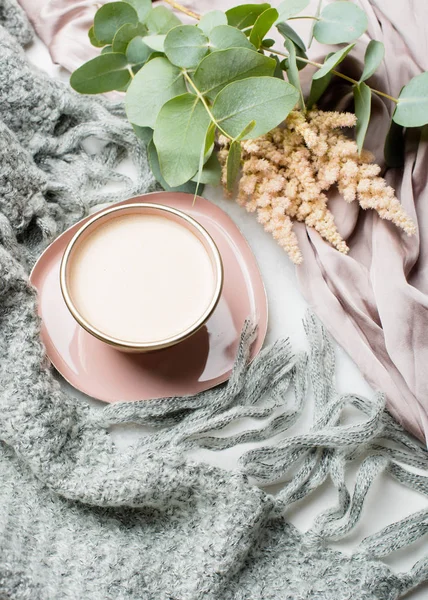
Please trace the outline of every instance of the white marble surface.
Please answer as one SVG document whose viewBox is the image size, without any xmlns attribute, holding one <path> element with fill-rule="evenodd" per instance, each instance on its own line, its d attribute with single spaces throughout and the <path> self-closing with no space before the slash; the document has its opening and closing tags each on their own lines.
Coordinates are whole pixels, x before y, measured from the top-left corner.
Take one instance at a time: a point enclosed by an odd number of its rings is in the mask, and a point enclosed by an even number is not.
<svg viewBox="0 0 428 600">
<path fill-rule="evenodd" d="M 297 286 L 294 267 L 272 238 L 262 230 L 253 215 L 247 213 L 231 200 L 226 200 L 219 189 L 206 189 L 205 196 L 221 206 L 238 225 L 250 244 L 257 258 L 266 287 L 269 304 L 269 328 L 266 342 L 270 343 L 279 338 L 288 336 L 295 350 L 305 349 L 306 343 L 302 322 L 307 306 Z M 377 479 L 368 496 L 362 521 L 346 539 L 333 546 L 347 553 L 364 537 L 384 526 L 419 510 L 427 508 L 427 499 L 399 485 L 389 477 L 382 475 Z M 318 512 L 335 503 L 335 494 L 331 485 L 325 484 L 308 499 L 291 508 L 288 516 L 300 529 L 307 530 Z M 336 345 L 337 365 L 336 387 L 339 392 L 353 392 L 371 396 L 373 392 L 342 348 Z M 386 561 L 396 571 L 408 570 L 426 551 L 426 538 L 407 549 L 394 553 Z M 48 52 L 41 42 L 37 41 L 27 52 L 31 61 L 54 76 L 66 80 L 67 75 L 51 63 Z M 208 452 L 200 453 L 198 459 L 211 462 L 227 469 L 234 468 L 240 451 L 236 449 L 216 454 Z M 122 447 L 132 443 L 141 434 L 136 427 L 120 429 L 114 433 L 116 443 Z M 292 429 L 293 433 L 305 430 L 310 422 L 310 401 L 301 422 Z M 428 598 L 428 587 L 424 587 L 407 596 L 416 600 L 422 600 Z M 102 405 L 69 388 L 71 392 L 96 406 Z M 356 473 L 350 469 L 349 480 L 351 485 Z"/>
</svg>

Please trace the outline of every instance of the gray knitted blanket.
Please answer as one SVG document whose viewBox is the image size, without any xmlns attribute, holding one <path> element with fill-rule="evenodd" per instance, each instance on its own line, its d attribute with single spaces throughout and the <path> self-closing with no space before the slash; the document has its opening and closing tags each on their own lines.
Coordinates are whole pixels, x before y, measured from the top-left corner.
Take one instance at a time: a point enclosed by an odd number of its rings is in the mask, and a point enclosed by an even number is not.
<svg viewBox="0 0 428 600">
<path fill-rule="evenodd" d="M 31 30 L 13 0 L 0 0 L 0 231 L 0 599 L 23 600 L 394 600 L 428 579 L 428 561 L 421 561 L 408 573 L 394 573 L 380 558 L 419 539 L 428 529 L 428 510 L 411 516 L 363 540 L 351 556 L 333 550 L 334 541 L 350 533 L 359 520 L 371 482 L 384 471 L 404 485 L 428 495 L 428 479 L 414 471 L 428 468 L 428 454 L 386 414 L 382 395 L 367 399 L 354 395 L 337 395 L 333 387 L 334 355 L 332 344 L 319 323 L 310 315 L 305 324 L 311 350 L 308 355 L 294 356 L 286 340 L 264 350 L 250 366 L 245 366 L 254 331 L 249 324 L 243 333 L 234 371 L 228 384 L 196 396 L 113 405 L 98 411 L 64 392 L 55 378 L 40 343 L 35 293 L 28 284 L 28 271 L 41 249 L 66 227 L 86 214 L 89 208 L 107 197 L 101 186 L 112 181 L 120 189 L 108 197 L 111 201 L 153 188 L 144 150 L 121 115 L 121 107 L 78 96 L 30 67 L 20 46 L 31 40 Z M 321 513 L 304 535 L 287 521 L 287 510 L 329 480 L 338 491 L 335 505 Z M 223 471 L 196 460 L 198 448 L 220 451 L 248 442 L 259 442 L 242 454 L 239 474 Z M 108 429 L 124 423 L 143 424 L 149 434 L 125 452 L 117 450 Z M 314 400 L 312 428 L 304 434 L 285 433 L 301 416 L 310 384 Z M 125 154 L 132 157 L 140 178 L 133 183 L 114 169 Z M 228 426 L 248 418 L 259 424 L 233 435 Z M 355 484 L 350 488 L 345 474 L 350 463 L 359 465 Z M 350 425 L 343 412 L 352 406 L 360 417 Z M 102 141 L 101 150 L 91 151 L 90 139 L 95 137 Z M 268 493 L 271 484 L 280 482 L 278 493 Z"/>
</svg>

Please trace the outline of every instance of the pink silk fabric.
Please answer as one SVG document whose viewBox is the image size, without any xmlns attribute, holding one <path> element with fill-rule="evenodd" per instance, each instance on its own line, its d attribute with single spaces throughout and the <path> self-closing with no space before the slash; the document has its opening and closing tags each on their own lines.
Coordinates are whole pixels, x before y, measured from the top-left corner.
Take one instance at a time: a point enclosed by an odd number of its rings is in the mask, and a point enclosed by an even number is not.
<svg viewBox="0 0 428 600">
<path fill-rule="evenodd" d="M 348 257 L 340 254 L 321 239 L 317 232 L 300 224 L 295 225 L 305 262 L 297 269 L 298 281 L 303 295 L 334 337 L 350 355 L 372 387 L 386 393 L 389 410 L 399 422 L 421 440 L 428 440 L 428 165 L 427 128 L 408 132 L 404 169 L 389 169 L 384 176 L 394 188 L 404 207 L 418 225 L 419 234 L 410 238 L 388 222 L 382 220 L 372 211 L 362 211 L 355 202 L 349 206 L 336 194 L 332 193 L 330 204 L 339 230 L 351 249 Z M 412 77 L 428 69 L 428 3 L 424 0 L 357 0 L 370 18 L 368 32 L 354 49 L 353 57 L 343 68 L 359 77 L 366 44 L 371 37 L 383 41 L 386 49 L 385 60 L 370 83 L 374 87 L 397 97 L 402 86 Z M 19 0 L 31 19 L 38 34 L 49 48 L 53 61 L 71 70 L 99 52 L 90 46 L 87 35 L 96 7 L 95 3 L 78 0 Z M 373 95 L 372 110 L 373 116 L 365 146 L 374 153 L 380 165 L 383 161 L 383 144 L 393 108 L 389 101 Z M 352 107 L 352 90 L 339 79 L 326 95 L 323 106 L 343 110 Z M 224 10 L 237 3 L 233 0 L 207 0 L 182 0 L 183 4 L 200 13 L 215 8 Z M 313 46 L 311 55 L 319 58 L 319 47 Z"/>
</svg>

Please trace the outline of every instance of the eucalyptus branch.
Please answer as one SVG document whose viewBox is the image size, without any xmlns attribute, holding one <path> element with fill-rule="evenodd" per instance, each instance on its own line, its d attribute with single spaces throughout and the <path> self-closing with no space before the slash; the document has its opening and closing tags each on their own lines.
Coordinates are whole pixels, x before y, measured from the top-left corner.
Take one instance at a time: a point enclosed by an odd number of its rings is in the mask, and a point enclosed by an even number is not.
<svg viewBox="0 0 428 600">
<path fill-rule="evenodd" d="M 317 21 L 321 20 L 318 17 L 314 16 L 308 16 L 304 15 L 306 16 L 300 16 L 288 17 L 287 21 L 288 20 L 306 19 L 316 20 Z"/>
<path fill-rule="evenodd" d="M 339 77 L 351 83 L 358 85 L 359 83 L 358 81 L 336 70 L 332 69 L 330 72 Z M 372 92 L 378 95 L 386 98 L 390 100 L 395 103 L 398 103 L 398 99 L 384 92 L 377 90 L 373 88 L 370 88 Z M 296 56 L 296 60 L 304 63 L 309 64 L 318 68 L 322 68 L 323 64 L 298 56 Z M 281 52 L 273 48 L 262 47 L 262 49 L 274 54 L 281 56 L 288 59 L 288 54 Z"/>
<path fill-rule="evenodd" d="M 184 6 L 178 3 L 173 0 L 165 0 L 166 3 L 177 10 L 197 20 L 200 20 L 201 16 Z"/>
<path fill-rule="evenodd" d="M 220 131 L 225 136 L 229 139 L 233 139 L 224 131 L 215 118 L 204 96 L 196 86 L 191 78 L 188 73 L 187 69 L 182 69 L 182 72 L 186 80 L 190 85 L 193 89 L 198 98 L 200 99 L 211 120 Z"/>
</svg>

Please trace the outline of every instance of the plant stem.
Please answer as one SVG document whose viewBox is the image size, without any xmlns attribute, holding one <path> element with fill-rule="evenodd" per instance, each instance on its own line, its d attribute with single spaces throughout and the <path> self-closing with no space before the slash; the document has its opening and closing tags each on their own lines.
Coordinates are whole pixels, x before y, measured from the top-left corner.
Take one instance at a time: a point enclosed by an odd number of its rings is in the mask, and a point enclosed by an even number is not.
<svg viewBox="0 0 428 600">
<path fill-rule="evenodd" d="M 287 21 L 288 20 L 305 19 L 310 19 L 318 21 L 320 20 L 318 17 L 314 16 L 296 16 L 292 17 L 288 17 Z"/>
<path fill-rule="evenodd" d="M 198 98 L 200 99 L 209 116 L 211 120 L 220 131 L 224 135 L 229 139 L 233 139 L 224 131 L 216 120 L 204 96 L 199 90 L 194 83 L 186 70 L 182 68 L 182 72 L 185 78 L 193 89 Z"/>
<path fill-rule="evenodd" d="M 128 70 L 132 79 L 136 76 L 134 74 L 131 67 L 129 66 L 128 65 Z"/>
<path fill-rule="evenodd" d="M 178 3 L 173 0 L 166 0 L 164 1 L 177 10 L 197 20 L 200 20 L 201 16 L 193 11 Z"/>
<path fill-rule="evenodd" d="M 331 74 L 332 73 L 337 76 L 354 84 L 358 84 L 358 81 L 340 72 L 335 70 L 331 70 Z M 371 88 L 372 92 L 378 95 L 386 98 L 390 100 L 395 103 L 398 103 L 398 99 L 387 94 L 381 91 Z M 297 56 L 296 55 L 296 60 L 309 64 L 318 68 L 324 67 L 321 63 L 316 62 Z M 262 49 L 286 58 L 288 58 L 289 55 L 272 48 L 266 48 L 262 47 Z"/>
</svg>

